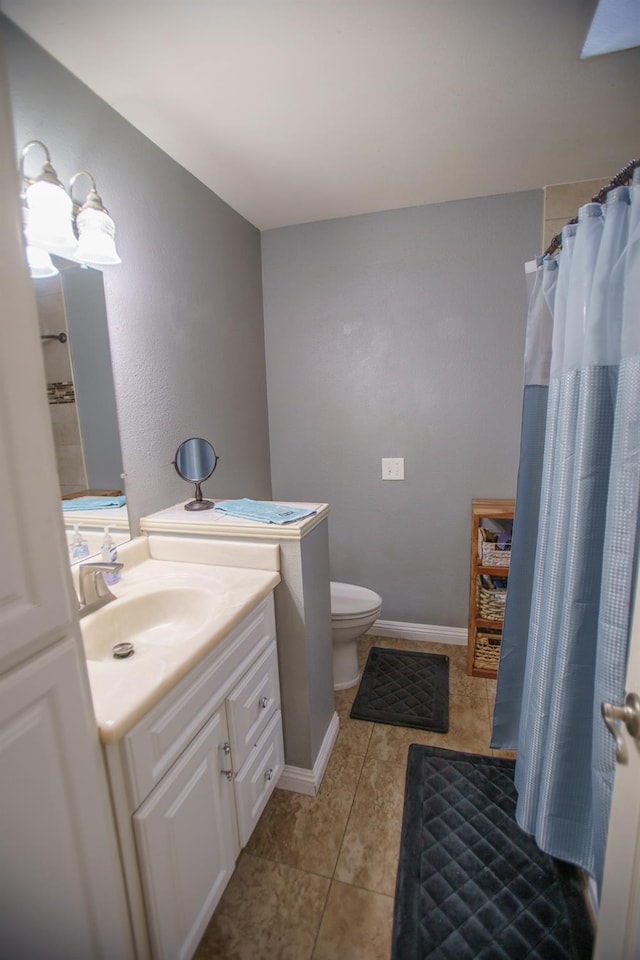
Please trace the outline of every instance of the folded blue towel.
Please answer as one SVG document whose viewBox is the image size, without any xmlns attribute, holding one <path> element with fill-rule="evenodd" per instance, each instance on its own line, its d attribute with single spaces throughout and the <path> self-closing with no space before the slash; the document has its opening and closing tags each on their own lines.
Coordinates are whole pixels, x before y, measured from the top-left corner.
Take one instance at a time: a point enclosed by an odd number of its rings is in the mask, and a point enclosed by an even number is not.
<svg viewBox="0 0 640 960">
<path fill-rule="evenodd" d="M 91 510 L 95 510 L 107 508 L 117 508 L 125 506 L 126 502 L 126 496 L 105 497 L 81 497 L 62 501 L 62 508 L 63 512 Z"/>
<path fill-rule="evenodd" d="M 276 503 L 257 501 L 246 498 L 223 502 L 216 505 L 214 509 L 219 512 L 233 516 L 265 523 L 285 524 L 293 522 L 314 514 L 316 509 L 308 508 L 298 508 Z"/>
</svg>

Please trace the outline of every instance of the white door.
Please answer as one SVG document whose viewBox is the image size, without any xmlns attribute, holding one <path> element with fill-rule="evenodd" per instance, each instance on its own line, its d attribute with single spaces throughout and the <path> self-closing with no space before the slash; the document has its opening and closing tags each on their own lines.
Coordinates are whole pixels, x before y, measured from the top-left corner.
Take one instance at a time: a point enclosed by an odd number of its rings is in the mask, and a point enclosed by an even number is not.
<svg viewBox="0 0 640 960">
<path fill-rule="evenodd" d="M 627 763 L 617 763 L 611 812 L 594 960 L 637 960 L 640 956 L 640 743 L 631 737 L 622 723 L 620 727 L 626 748 Z M 640 575 L 637 582 L 626 684 L 627 693 L 640 693 Z"/>
<path fill-rule="evenodd" d="M 0 954 L 10 960 L 99 960 L 132 957 L 131 935 L 118 849 L 76 614 L 62 520 L 34 292 L 25 264 L 18 197 L 20 187 L 7 90 L 0 51 L 0 285 L 2 300 L 0 330 L 0 684 Z"/>
</svg>

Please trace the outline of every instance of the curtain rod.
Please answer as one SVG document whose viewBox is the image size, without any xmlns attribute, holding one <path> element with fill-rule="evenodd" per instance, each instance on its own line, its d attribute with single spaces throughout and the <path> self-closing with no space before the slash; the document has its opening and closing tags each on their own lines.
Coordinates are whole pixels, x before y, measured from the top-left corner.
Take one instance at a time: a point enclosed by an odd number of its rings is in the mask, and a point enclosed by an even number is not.
<svg viewBox="0 0 640 960">
<path fill-rule="evenodd" d="M 608 194 L 610 191 L 631 181 L 634 170 L 640 166 L 640 158 L 631 161 L 624 166 L 611 180 L 608 185 L 602 187 L 600 191 L 592 197 L 591 202 L 604 203 Z M 544 253 L 543 256 L 551 256 L 561 245 L 561 233 L 554 236 Z M 567 222 L 569 224 L 576 224 L 579 218 L 575 217 Z"/>
</svg>

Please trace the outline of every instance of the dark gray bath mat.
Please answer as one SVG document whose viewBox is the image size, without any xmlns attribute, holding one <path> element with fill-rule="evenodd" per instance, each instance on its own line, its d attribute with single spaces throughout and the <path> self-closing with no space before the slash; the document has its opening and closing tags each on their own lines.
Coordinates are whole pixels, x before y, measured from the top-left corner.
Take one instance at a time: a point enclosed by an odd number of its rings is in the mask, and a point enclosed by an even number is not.
<svg viewBox="0 0 640 960">
<path fill-rule="evenodd" d="M 408 760 L 400 857 L 397 878 L 391 960 L 561 960 L 588 960 L 591 956 L 593 936 L 590 920 L 574 869 L 540 851 L 533 839 L 522 831 L 515 822 L 516 791 L 513 782 L 514 761 L 454 752 L 438 748 L 410 745 Z"/>
<path fill-rule="evenodd" d="M 449 657 L 442 655 L 395 650 L 373 646 L 370 650 L 358 691 L 350 713 L 351 717 L 376 722 L 417 728 L 443 733 L 448 732 L 449 670 Z"/>
</svg>

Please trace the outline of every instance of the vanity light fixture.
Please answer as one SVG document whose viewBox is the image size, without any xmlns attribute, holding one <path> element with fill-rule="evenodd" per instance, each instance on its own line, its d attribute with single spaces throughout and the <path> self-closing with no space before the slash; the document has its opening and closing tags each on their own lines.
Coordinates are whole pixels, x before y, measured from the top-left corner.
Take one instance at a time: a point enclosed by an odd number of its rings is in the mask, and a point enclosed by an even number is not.
<svg viewBox="0 0 640 960">
<path fill-rule="evenodd" d="M 89 265 L 102 266 L 120 264 L 121 260 L 114 245 L 115 225 L 97 192 L 96 184 L 92 175 L 83 170 L 78 172 L 71 178 L 70 189 L 76 216 L 76 226 L 78 233 L 78 245 L 74 255 L 76 259 Z M 91 182 L 91 187 L 82 206 L 73 197 L 73 188 L 76 181 L 81 176 L 87 177 Z"/>
<path fill-rule="evenodd" d="M 55 169 L 51 163 L 49 152 L 45 144 L 37 140 L 31 140 L 24 146 L 20 158 L 20 172 L 23 182 L 23 194 L 28 212 L 26 227 L 27 246 L 40 248 L 63 256 L 71 254 L 77 246 L 77 241 L 72 228 L 72 200 L 60 180 Z M 24 172 L 24 162 L 29 151 L 36 146 L 44 151 L 46 159 L 40 174 L 34 179 L 27 177 Z"/>
<path fill-rule="evenodd" d="M 59 272 L 49 257 L 50 252 L 86 265 L 100 267 L 122 263 L 114 244 L 115 225 L 97 192 L 95 180 L 87 171 L 81 170 L 71 178 L 69 192 L 64 187 L 52 165 L 48 148 L 41 140 L 31 140 L 22 149 L 20 157 L 20 172 L 22 180 L 23 227 L 26 244 L 26 253 L 31 276 L 37 278 L 54 276 Z M 42 148 L 46 158 L 40 174 L 34 178 L 26 176 L 24 170 L 26 155 L 35 147 Z M 83 202 L 73 198 L 72 192 L 77 178 L 88 177 L 91 186 Z"/>
</svg>

